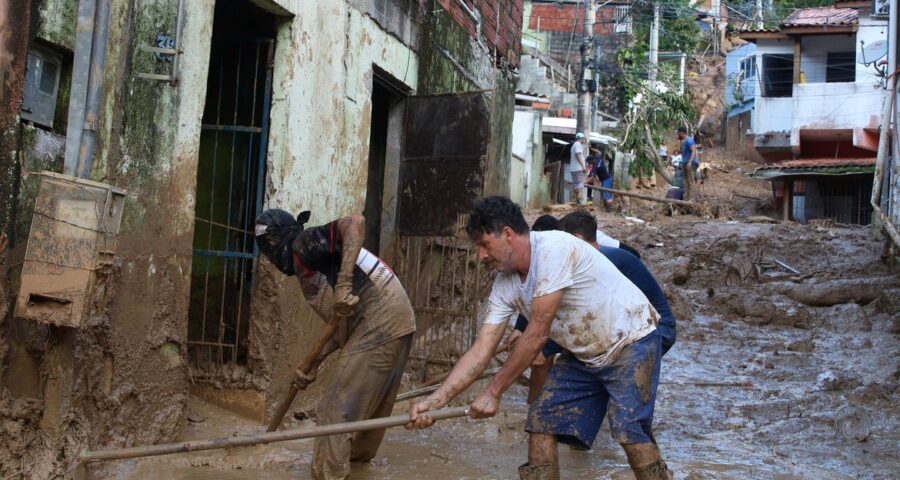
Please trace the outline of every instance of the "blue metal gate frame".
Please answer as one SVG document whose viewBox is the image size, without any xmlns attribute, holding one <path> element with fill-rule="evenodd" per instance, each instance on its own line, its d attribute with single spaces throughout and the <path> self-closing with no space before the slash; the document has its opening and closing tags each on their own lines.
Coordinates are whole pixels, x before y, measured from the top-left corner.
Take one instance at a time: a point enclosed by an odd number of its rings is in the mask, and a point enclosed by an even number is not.
<svg viewBox="0 0 900 480">
<path fill-rule="evenodd" d="M 226 45 L 234 47 L 230 56 L 219 53 L 217 65 L 210 64 L 210 73 L 218 68 L 218 84 L 215 123 L 201 124 L 201 136 L 213 135 L 212 167 L 210 172 L 198 170 L 198 193 L 208 174 L 209 212 L 201 212 L 199 201 L 195 216 L 195 232 L 201 223 L 206 223 L 209 231 L 204 245 L 202 238 L 194 238 L 194 269 L 204 265 L 203 272 L 192 271 L 191 298 L 202 288 L 203 309 L 198 310 L 192 300 L 189 314 L 189 332 L 196 331 L 198 321 L 200 335 L 187 338 L 192 367 L 211 372 L 216 365 L 237 364 L 246 359 L 249 336 L 249 299 L 256 277 L 258 250 L 254 237 L 254 222 L 263 205 L 272 86 L 274 38 L 231 38 Z M 216 191 L 225 179 L 217 178 L 216 168 L 220 153 L 220 139 L 224 144 L 224 155 L 230 155 L 228 167 L 226 222 L 215 221 Z M 253 68 L 249 124 L 238 124 L 239 110 L 247 106 L 239 96 L 241 92 L 242 68 Z M 234 97 L 230 119 L 223 119 L 222 107 L 226 76 L 226 63 L 234 61 Z M 235 184 L 236 150 L 240 135 L 246 137 L 247 155 L 243 170 L 243 192 L 237 191 L 241 186 Z M 215 260 L 223 261 L 221 292 L 209 289 Z M 213 228 L 221 229 L 225 238 L 224 245 L 213 245 Z M 238 198 L 243 211 L 232 225 L 233 201 Z M 209 308 L 211 301 L 218 301 L 218 318 Z M 228 291 L 229 275 L 237 288 L 238 292 Z M 261 111 L 257 113 L 257 102 L 262 87 Z M 239 265 L 229 273 L 229 260 Z M 246 316 L 246 325 L 242 325 L 242 319 Z M 196 285 L 202 279 L 203 285 Z"/>
</svg>

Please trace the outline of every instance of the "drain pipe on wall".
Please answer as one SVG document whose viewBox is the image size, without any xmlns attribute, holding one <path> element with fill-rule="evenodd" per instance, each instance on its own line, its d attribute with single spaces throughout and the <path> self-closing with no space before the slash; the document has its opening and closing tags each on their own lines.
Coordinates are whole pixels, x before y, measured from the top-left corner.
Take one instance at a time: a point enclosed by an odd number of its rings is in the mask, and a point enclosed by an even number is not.
<svg viewBox="0 0 900 480">
<path fill-rule="evenodd" d="M 79 0 L 78 15 L 76 23 L 74 57 L 73 61 L 71 90 L 69 103 L 64 164 L 64 173 L 74 177 L 77 163 L 83 130 L 84 116 L 91 59 L 96 5 L 98 0 Z"/>
<path fill-rule="evenodd" d="M 100 103 L 102 99 L 105 61 L 109 32 L 110 0 L 97 0 L 97 4 L 92 44 L 90 67 L 90 74 L 88 84 L 83 129 L 74 176 L 84 178 L 89 176 L 92 158 L 96 141 Z"/>
<path fill-rule="evenodd" d="M 109 30 L 110 0 L 80 0 L 76 27 L 75 48 L 72 75 L 72 84 L 68 115 L 68 122 L 63 173 L 75 177 L 86 178 L 89 174 L 92 157 L 96 140 L 96 131 L 103 88 L 103 80 Z"/>
</svg>

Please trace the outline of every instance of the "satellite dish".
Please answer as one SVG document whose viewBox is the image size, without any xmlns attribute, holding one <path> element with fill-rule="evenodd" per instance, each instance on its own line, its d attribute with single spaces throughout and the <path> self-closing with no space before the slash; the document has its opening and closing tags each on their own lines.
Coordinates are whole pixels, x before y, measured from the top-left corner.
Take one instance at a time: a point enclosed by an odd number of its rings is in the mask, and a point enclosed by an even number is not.
<svg viewBox="0 0 900 480">
<path fill-rule="evenodd" d="M 862 47 L 861 52 L 862 57 L 859 63 L 866 65 L 873 63 L 886 56 L 887 52 L 887 40 L 879 40 L 866 45 L 865 41 L 860 41 Z"/>
</svg>

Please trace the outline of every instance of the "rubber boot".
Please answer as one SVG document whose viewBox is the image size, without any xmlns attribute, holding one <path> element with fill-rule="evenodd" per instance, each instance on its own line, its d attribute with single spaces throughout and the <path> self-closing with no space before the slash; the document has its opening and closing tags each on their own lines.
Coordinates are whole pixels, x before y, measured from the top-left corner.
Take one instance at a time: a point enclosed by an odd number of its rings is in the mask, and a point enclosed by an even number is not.
<svg viewBox="0 0 900 480">
<path fill-rule="evenodd" d="M 531 465 L 527 463 L 522 465 L 518 469 L 520 480 L 560 480 L 558 464 L 551 464 Z"/>
<path fill-rule="evenodd" d="M 659 460 L 643 467 L 632 469 L 636 480 L 671 480 L 674 478 L 671 474 L 665 462 L 661 460 Z"/>
</svg>

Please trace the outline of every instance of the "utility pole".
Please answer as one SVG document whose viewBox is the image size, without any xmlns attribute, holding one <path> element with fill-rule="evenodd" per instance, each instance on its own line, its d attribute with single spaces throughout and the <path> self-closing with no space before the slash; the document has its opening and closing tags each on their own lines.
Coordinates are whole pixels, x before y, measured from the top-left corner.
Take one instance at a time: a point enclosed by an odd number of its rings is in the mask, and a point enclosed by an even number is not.
<svg viewBox="0 0 900 480">
<path fill-rule="evenodd" d="M 654 2 L 653 9 L 653 21 L 651 27 L 649 45 L 649 64 L 648 79 L 651 87 L 655 92 L 658 67 L 659 31 L 660 27 L 660 5 L 658 2 Z"/>
<path fill-rule="evenodd" d="M 591 95 L 591 120 L 590 122 L 591 130 L 598 133 L 602 133 L 602 117 L 598 121 L 600 78 L 600 47 L 595 44 L 593 54 L 593 74 L 595 89 Z"/>
<path fill-rule="evenodd" d="M 755 0 L 755 8 L 754 17 L 756 21 L 756 28 L 761 30 L 764 26 L 763 17 L 763 0 Z"/>
<path fill-rule="evenodd" d="M 581 48 L 581 76 L 578 87 L 577 131 L 583 133 L 589 140 L 591 128 L 588 102 L 589 84 L 594 83 L 589 81 L 593 79 L 593 68 L 592 64 L 593 46 L 593 25 L 595 22 L 595 6 L 593 0 L 585 0 L 584 5 L 584 9 L 583 40 Z"/>
</svg>

